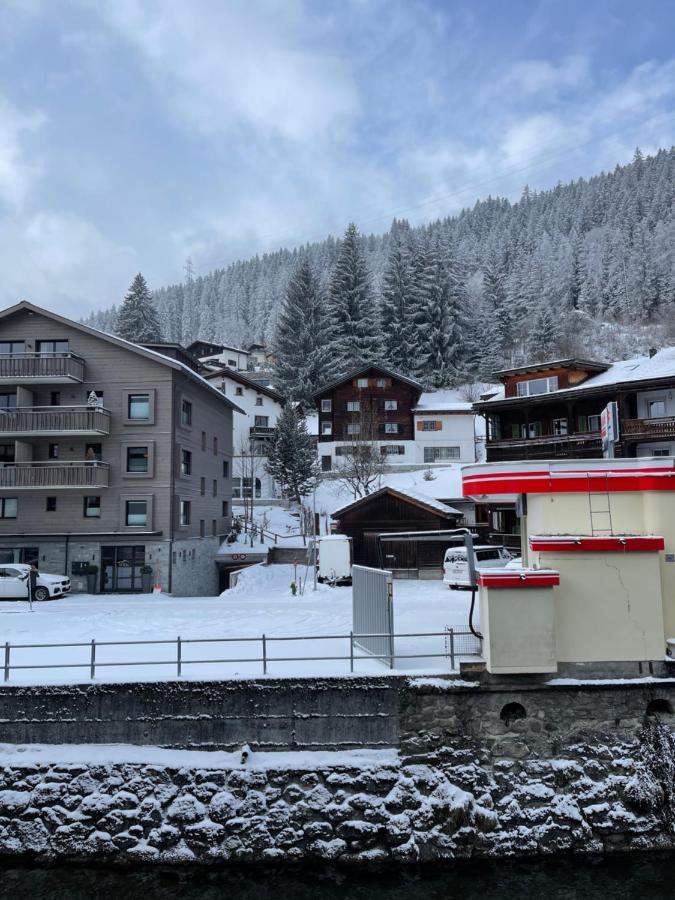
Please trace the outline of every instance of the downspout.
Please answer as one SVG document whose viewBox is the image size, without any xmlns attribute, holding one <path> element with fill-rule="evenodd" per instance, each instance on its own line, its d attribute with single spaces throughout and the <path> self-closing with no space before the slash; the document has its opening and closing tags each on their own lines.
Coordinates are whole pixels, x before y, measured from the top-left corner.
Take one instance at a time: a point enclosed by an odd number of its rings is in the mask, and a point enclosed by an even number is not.
<svg viewBox="0 0 675 900">
<path fill-rule="evenodd" d="M 175 437 L 176 415 L 177 406 L 176 401 L 176 391 L 175 378 L 172 372 L 172 416 L 170 436 L 170 492 L 169 515 L 169 533 L 168 556 L 168 581 L 167 592 L 172 594 L 173 558 L 174 523 L 175 505 Z"/>
</svg>

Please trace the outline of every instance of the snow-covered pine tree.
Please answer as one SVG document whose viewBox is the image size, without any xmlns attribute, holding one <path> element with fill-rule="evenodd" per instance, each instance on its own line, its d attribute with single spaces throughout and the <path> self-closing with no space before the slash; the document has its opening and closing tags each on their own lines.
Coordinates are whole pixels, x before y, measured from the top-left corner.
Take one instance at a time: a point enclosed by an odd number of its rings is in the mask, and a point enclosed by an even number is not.
<svg viewBox="0 0 675 900">
<path fill-rule="evenodd" d="M 301 408 L 288 401 L 277 421 L 275 436 L 269 449 L 266 469 L 280 488 L 285 497 L 298 503 L 311 492 L 319 475 L 319 465 L 315 447 L 307 429 L 306 420 Z"/>
<path fill-rule="evenodd" d="M 330 348 L 331 360 L 336 372 L 344 372 L 358 365 L 378 361 L 380 354 L 380 343 L 376 325 L 375 300 L 371 286 L 370 277 L 361 245 L 361 240 L 356 225 L 351 222 L 346 231 L 328 285 L 328 311 L 331 318 L 333 337 Z"/>
<path fill-rule="evenodd" d="M 161 335 L 157 311 L 152 301 L 150 292 L 142 273 L 137 273 L 119 309 L 116 322 L 116 333 L 122 338 L 137 343 L 148 343 L 160 341 Z"/>
<path fill-rule="evenodd" d="M 307 260 L 301 260 L 287 287 L 283 306 L 278 322 L 274 345 L 276 359 L 275 372 L 275 387 L 285 396 L 306 406 L 313 405 L 312 393 L 328 378 L 332 362 L 325 350 L 330 340 L 328 319 L 323 296 L 317 280 Z"/>
<path fill-rule="evenodd" d="M 382 344 L 382 356 L 384 363 L 394 370 L 406 375 L 414 373 L 418 359 L 417 334 L 415 326 L 414 292 L 413 273 L 409 236 L 409 226 L 404 222 L 395 222 L 390 235 L 388 257 L 383 279 L 379 321 Z"/>
</svg>

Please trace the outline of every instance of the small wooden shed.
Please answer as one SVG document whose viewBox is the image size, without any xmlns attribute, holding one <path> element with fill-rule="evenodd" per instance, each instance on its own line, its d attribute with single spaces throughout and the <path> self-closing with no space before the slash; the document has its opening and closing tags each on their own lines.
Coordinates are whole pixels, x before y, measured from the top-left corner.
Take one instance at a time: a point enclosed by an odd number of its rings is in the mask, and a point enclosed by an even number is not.
<svg viewBox="0 0 675 900">
<path fill-rule="evenodd" d="M 441 569 L 446 546 L 442 541 L 432 540 L 401 541 L 387 541 L 386 558 L 382 555 L 378 534 L 404 532 L 432 532 L 456 527 L 462 521 L 462 512 L 442 502 L 418 493 L 386 486 L 333 512 L 332 518 L 338 522 L 338 532 L 352 537 L 353 561 L 358 564 L 376 567 L 383 565 L 396 570 L 405 570 L 411 573 Z"/>
</svg>

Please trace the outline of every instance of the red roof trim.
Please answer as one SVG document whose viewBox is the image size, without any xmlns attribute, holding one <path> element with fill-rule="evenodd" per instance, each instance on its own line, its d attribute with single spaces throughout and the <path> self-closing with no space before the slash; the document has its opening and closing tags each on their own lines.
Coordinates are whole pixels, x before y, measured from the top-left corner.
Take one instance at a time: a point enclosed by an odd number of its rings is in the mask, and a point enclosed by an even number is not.
<svg viewBox="0 0 675 900">
<path fill-rule="evenodd" d="M 492 588 L 506 588 L 551 587 L 559 585 L 560 581 L 560 576 L 558 572 L 553 570 L 529 571 L 519 572 L 515 570 L 511 572 L 479 572 L 477 579 L 480 586 Z"/>
<path fill-rule="evenodd" d="M 664 550 L 665 546 L 664 538 L 660 536 L 612 536 L 531 536 L 529 540 L 530 548 L 537 551 L 546 552 L 558 551 L 581 552 L 647 552 Z"/>
<path fill-rule="evenodd" d="M 646 467 L 631 469 L 625 469 L 533 471 L 508 471 L 480 474 L 468 474 L 463 477 L 463 491 L 465 496 L 475 496 L 496 494 L 579 493 L 595 492 L 600 493 L 661 491 L 675 491 L 675 469 L 662 467 Z"/>
</svg>

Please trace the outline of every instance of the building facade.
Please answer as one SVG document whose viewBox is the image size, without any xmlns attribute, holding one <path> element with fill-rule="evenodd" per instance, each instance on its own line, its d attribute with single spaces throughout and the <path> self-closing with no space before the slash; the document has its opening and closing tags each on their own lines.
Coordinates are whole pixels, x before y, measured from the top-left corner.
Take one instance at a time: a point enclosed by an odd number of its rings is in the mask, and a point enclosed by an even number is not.
<svg viewBox="0 0 675 900">
<path fill-rule="evenodd" d="M 233 467 L 232 496 L 234 502 L 252 498 L 261 501 L 278 499 L 280 494 L 273 480 L 266 470 L 269 446 L 274 436 L 276 425 L 286 400 L 279 393 L 239 372 L 224 367 L 218 371 L 205 375 L 206 379 L 243 411 L 234 413 L 233 430 Z"/>
<path fill-rule="evenodd" d="M 198 340 L 192 343 L 185 349 L 200 361 L 203 367 L 215 370 L 225 366 L 238 371 L 246 371 L 249 367 L 250 353 L 246 350 L 208 341 Z"/>
<path fill-rule="evenodd" d="M 216 594 L 219 576 L 214 559 L 231 520 L 232 418 L 235 405 L 188 366 L 178 360 L 92 329 L 24 301 L 0 313 L 0 559 L 4 562 L 38 560 L 42 570 L 71 575 L 74 585 L 81 583 L 85 565 L 98 566 L 98 588 L 103 591 L 140 591 L 142 566 L 152 567 L 152 580 L 176 595 Z"/>
<path fill-rule="evenodd" d="M 474 408 L 487 419 L 486 452 L 488 461 L 566 458 L 598 458 L 603 456 L 600 417 L 608 403 L 617 402 L 619 417 L 619 438 L 615 448 L 616 457 L 657 456 L 675 456 L 675 348 L 665 348 L 648 356 L 608 364 L 575 359 L 562 360 L 503 371 L 495 374 L 503 384 L 503 395 L 477 403 Z"/>
<path fill-rule="evenodd" d="M 459 400 L 451 391 L 423 392 L 421 383 L 379 366 L 364 366 L 321 388 L 314 396 L 318 412 L 318 451 L 323 472 L 339 471 L 341 462 L 362 442 L 375 443 L 389 466 L 414 469 L 428 466 L 475 462 L 476 458 L 474 429 L 475 413 L 471 403 Z"/>
</svg>

